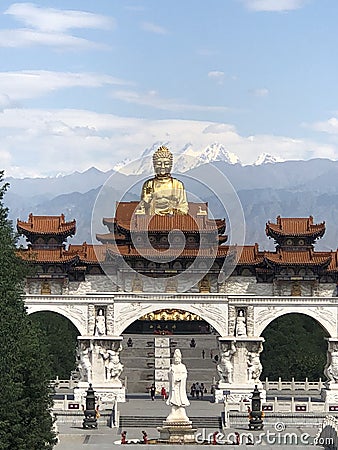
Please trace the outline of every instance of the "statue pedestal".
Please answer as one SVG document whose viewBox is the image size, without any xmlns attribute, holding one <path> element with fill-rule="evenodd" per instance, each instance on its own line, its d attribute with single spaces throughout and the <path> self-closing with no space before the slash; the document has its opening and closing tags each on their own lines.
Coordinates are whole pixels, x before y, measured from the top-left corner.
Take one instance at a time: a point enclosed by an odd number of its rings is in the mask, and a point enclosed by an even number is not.
<svg viewBox="0 0 338 450">
<path fill-rule="evenodd" d="M 186 421 L 167 421 L 167 420 L 163 422 L 162 427 L 158 427 L 157 429 L 160 433 L 159 441 L 165 443 L 173 444 L 177 444 L 196 443 L 195 437 L 195 433 L 198 429 L 192 427 L 192 423 L 190 420 Z"/>
<path fill-rule="evenodd" d="M 126 402 L 126 390 L 124 386 L 119 386 L 108 383 L 93 386 L 95 392 L 95 396 L 97 400 L 97 404 L 105 406 L 105 404 L 110 405 L 114 404 L 116 400 L 116 402 Z M 86 382 L 79 382 L 77 386 L 74 389 L 74 400 L 78 402 L 83 405 L 85 405 L 85 401 L 86 393 L 90 384 Z"/>
<path fill-rule="evenodd" d="M 253 391 L 256 385 L 260 392 L 262 401 L 265 402 L 266 400 L 266 392 L 263 388 L 261 381 L 255 383 L 239 384 L 232 384 L 219 382 L 217 387 L 215 390 L 214 398 L 216 403 L 221 403 L 225 401 L 229 404 L 237 404 L 241 402 L 251 401 Z"/>
<path fill-rule="evenodd" d="M 321 399 L 327 403 L 328 404 L 333 404 L 338 405 L 338 383 L 335 383 L 331 381 L 330 382 L 326 382 L 325 385 L 326 387 L 321 390 Z"/>
</svg>

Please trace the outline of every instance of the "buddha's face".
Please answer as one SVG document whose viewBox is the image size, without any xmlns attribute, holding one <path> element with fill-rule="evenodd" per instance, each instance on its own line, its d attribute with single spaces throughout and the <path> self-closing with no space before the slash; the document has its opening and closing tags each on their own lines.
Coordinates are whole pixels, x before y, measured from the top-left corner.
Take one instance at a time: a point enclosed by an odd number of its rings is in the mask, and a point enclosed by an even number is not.
<svg viewBox="0 0 338 450">
<path fill-rule="evenodd" d="M 155 160 L 154 161 L 154 170 L 156 175 L 160 176 L 164 176 L 168 174 L 170 174 L 172 167 L 172 163 L 170 159 L 165 157 L 160 157 Z"/>
</svg>

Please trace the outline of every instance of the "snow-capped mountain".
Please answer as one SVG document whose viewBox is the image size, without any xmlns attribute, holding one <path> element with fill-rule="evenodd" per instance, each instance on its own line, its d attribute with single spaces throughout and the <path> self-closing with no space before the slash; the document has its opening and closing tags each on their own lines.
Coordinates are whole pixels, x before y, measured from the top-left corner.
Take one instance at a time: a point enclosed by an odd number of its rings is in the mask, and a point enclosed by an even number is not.
<svg viewBox="0 0 338 450">
<path fill-rule="evenodd" d="M 259 155 L 257 159 L 254 163 L 253 165 L 258 166 L 264 164 L 275 163 L 279 162 L 283 162 L 283 159 L 280 158 L 267 153 L 263 153 Z"/>
<path fill-rule="evenodd" d="M 182 148 L 175 150 L 170 142 L 164 143 L 165 144 L 156 142 L 150 147 L 145 149 L 140 159 L 132 162 L 125 160 L 115 165 L 114 170 L 119 171 L 127 175 L 133 174 L 136 175 L 148 174 L 153 172 L 152 163 L 152 155 L 160 145 L 165 145 L 172 149 L 174 154 L 174 172 L 182 173 L 204 164 L 218 161 L 222 161 L 231 164 L 241 164 L 240 160 L 234 153 L 230 152 L 221 144 L 216 142 L 209 145 L 203 149 L 196 149 L 192 143 L 185 144 Z"/>
</svg>

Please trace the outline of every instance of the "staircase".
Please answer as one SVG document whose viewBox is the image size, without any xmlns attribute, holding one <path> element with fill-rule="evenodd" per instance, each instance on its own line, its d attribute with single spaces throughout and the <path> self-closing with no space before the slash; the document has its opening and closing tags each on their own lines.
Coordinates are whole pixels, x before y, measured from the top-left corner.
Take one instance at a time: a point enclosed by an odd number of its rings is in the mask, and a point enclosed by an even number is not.
<svg viewBox="0 0 338 450">
<path fill-rule="evenodd" d="M 211 349 L 214 357 L 218 353 L 217 346 L 217 339 L 216 335 L 202 334 L 197 335 L 170 335 L 170 352 L 172 357 L 175 348 L 179 348 L 182 353 L 182 361 L 186 366 L 188 371 L 187 390 L 189 393 L 191 384 L 195 382 L 203 383 L 209 392 L 214 379 L 218 380 L 216 367 L 216 363 L 210 356 Z M 130 334 L 124 335 L 123 346 L 123 350 L 120 355 L 121 361 L 124 366 L 124 370 L 123 374 L 127 379 L 127 393 L 145 393 L 154 381 L 155 377 L 155 349 L 154 345 L 155 337 L 153 334 L 149 335 L 143 335 Z M 133 347 L 127 347 L 128 338 L 132 338 Z M 190 344 L 194 338 L 196 346 L 191 348 Z M 205 350 L 205 359 L 202 358 L 202 351 Z"/>
<path fill-rule="evenodd" d="M 137 416 L 120 416 L 119 425 L 120 428 L 135 428 L 136 423 L 138 428 L 155 428 L 161 426 L 166 417 L 155 416 L 151 417 Z M 192 427 L 202 428 L 219 429 L 222 427 L 221 418 L 216 416 L 214 417 L 188 417 L 192 422 Z"/>
</svg>

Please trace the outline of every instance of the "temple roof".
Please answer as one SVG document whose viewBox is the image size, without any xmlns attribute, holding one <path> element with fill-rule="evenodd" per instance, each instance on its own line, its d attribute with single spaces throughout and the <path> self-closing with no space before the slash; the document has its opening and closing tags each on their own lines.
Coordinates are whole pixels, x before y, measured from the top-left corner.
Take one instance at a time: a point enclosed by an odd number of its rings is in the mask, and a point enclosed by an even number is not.
<svg viewBox="0 0 338 450">
<path fill-rule="evenodd" d="M 97 264 L 103 262 L 105 258 L 107 250 L 107 245 L 98 245 L 88 244 L 85 242 L 79 245 L 70 244 L 68 248 L 68 253 L 75 255 L 78 255 L 80 262 L 86 264 Z"/>
<path fill-rule="evenodd" d="M 32 263 L 55 263 L 60 264 L 73 262 L 77 262 L 79 259 L 77 255 L 78 254 L 70 253 L 62 248 L 56 249 L 34 249 L 31 248 L 27 249 L 22 249 L 18 250 L 18 254 L 23 260 L 28 261 Z"/>
<path fill-rule="evenodd" d="M 74 235 L 76 231 L 76 219 L 70 222 L 66 222 L 63 213 L 59 216 L 35 216 L 30 212 L 29 217 L 27 222 L 17 220 L 17 228 L 18 232 L 23 234 L 48 235 L 65 235 L 67 236 Z"/>
<path fill-rule="evenodd" d="M 304 236 L 322 237 L 325 232 L 325 222 L 317 224 L 313 224 L 313 219 L 312 215 L 307 218 L 283 218 L 277 215 L 276 223 L 272 223 L 269 221 L 266 225 L 266 232 L 267 236 L 273 237 L 280 236 L 289 236 L 306 237 Z"/>
<path fill-rule="evenodd" d="M 294 265 L 301 266 L 324 266 L 329 264 L 331 260 L 331 252 L 315 252 L 311 249 L 300 251 L 294 251 L 296 250 L 289 251 L 278 248 L 276 252 L 264 252 L 264 258 L 268 265 L 278 265 L 283 266 L 287 265 L 290 266 Z"/>
<path fill-rule="evenodd" d="M 140 202 L 120 202 L 117 205 L 115 218 L 103 218 L 103 224 L 107 226 L 113 233 L 113 226 L 116 225 L 116 228 L 128 232 L 132 231 L 159 232 L 168 232 L 174 229 L 178 229 L 184 232 L 207 232 L 214 231 L 218 233 L 224 233 L 226 225 L 225 219 L 212 219 L 208 218 L 208 203 L 189 203 L 189 215 L 162 216 L 156 215 L 152 216 L 140 215 L 133 215 L 135 210 Z M 107 235 L 97 234 L 98 240 L 107 239 Z"/>
</svg>

